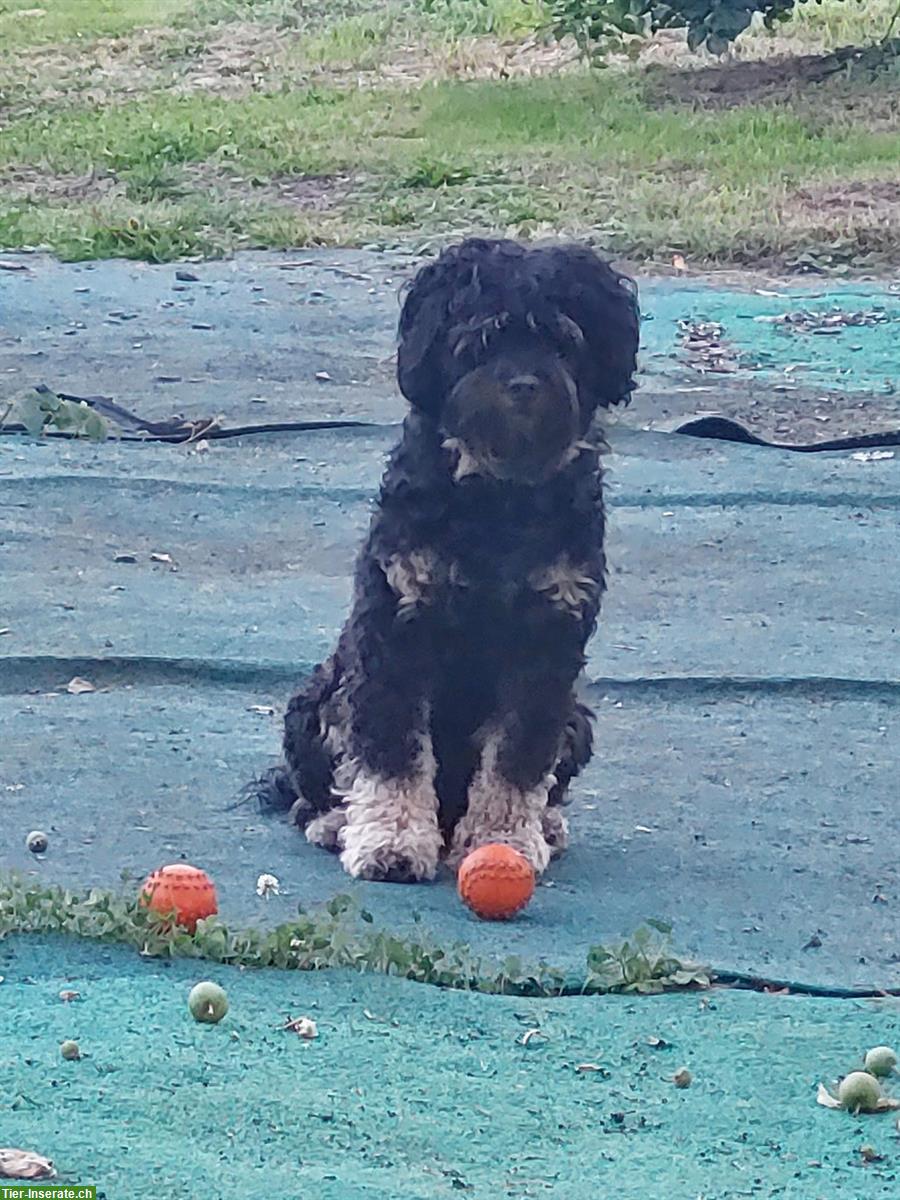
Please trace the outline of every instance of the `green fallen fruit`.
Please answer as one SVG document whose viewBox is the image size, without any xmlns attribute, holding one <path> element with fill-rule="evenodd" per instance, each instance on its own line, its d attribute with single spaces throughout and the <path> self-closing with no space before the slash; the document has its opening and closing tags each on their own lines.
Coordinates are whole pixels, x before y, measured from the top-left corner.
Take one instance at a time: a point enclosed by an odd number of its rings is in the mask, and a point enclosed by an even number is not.
<svg viewBox="0 0 900 1200">
<path fill-rule="evenodd" d="M 67 1040 L 61 1043 L 60 1050 L 61 1056 L 68 1061 L 72 1061 L 77 1060 L 81 1057 L 80 1053 L 80 1049 L 77 1042 L 73 1040 Z"/>
<path fill-rule="evenodd" d="M 852 1112 L 875 1112 L 879 1107 L 879 1102 L 882 1098 L 881 1088 L 877 1080 L 868 1071 L 856 1071 L 850 1073 L 840 1082 L 838 1090 L 838 1098 L 842 1107 Z"/>
<path fill-rule="evenodd" d="M 878 1046 L 868 1051 L 865 1056 L 865 1070 L 872 1075 L 881 1078 L 889 1076 L 897 1066 L 898 1060 L 897 1054 L 888 1046 Z"/>
<path fill-rule="evenodd" d="M 221 1021 L 228 1011 L 228 1000 L 225 991 L 218 985 L 209 981 L 203 981 L 193 987 L 188 998 L 188 1006 L 192 1016 L 197 1022 L 214 1024 Z"/>
</svg>

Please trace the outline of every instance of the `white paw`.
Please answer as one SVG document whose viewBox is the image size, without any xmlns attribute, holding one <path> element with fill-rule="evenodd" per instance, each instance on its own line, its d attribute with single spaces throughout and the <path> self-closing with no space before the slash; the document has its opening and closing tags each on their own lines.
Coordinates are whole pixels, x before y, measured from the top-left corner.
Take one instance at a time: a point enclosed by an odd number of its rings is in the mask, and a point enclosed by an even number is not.
<svg viewBox="0 0 900 1200">
<path fill-rule="evenodd" d="M 346 822 L 339 835 L 342 867 L 352 876 L 363 879 L 408 882 L 432 879 L 437 872 L 443 841 L 438 822 L 438 803 L 430 773 L 408 780 L 380 780 L 360 771 L 345 799 Z"/>
<path fill-rule="evenodd" d="M 530 864 L 537 875 L 543 874 L 549 864 L 552 852 L 551 847 L 545 839 L 541 822 L 533 821 L 510 828 L 495 829 L 474 825 L 464 817 L 456 826 L 447 860 L 449 867 L 456 869 L 468 854 L 482 846 L 497 843 L 508 845 L 520 852 Z"/>
</svg>

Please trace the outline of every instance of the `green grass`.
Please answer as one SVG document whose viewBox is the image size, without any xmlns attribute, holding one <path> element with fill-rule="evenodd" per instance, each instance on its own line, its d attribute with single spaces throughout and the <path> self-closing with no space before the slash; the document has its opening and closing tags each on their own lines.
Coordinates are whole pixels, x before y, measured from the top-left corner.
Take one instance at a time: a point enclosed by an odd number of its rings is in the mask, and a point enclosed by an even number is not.
<svg viewBox="0 0 900 1200">
<path fill-rule="evenodd" d="M 122 35 L 140 27 L 163 25 L 191 11 L 195 6 L 195 0 L 0 0 L 0 45 L 4 50 L 15 49 L 51 42 L 75 41 L 89 37 Z"/>
<path fill-rule="evenodd" d="M 13 0 L 0 0 L 0 15 L 22 44 L 28 35 L 58 40 L 43 58 L 39 48 L 7 86 L 8 118 L 0 133 L 0 247 L 46 246 L 67 259 L 119 255 L 160 261 L 190 254 L 222 254 L 243 246 L 384 242 L 498 230 L 524 236 L 563 233 L 596 238 L 622 254 L 659 259 L 681 252 L 696 262 L 789 262 L 818 247 L 844 261 L 897 258 L 889 227 L 900 214 L 900 125 L 888 114 L 900 84 L 900 58 L 874 78 L 839 77 L 724 110 L 659 99 L 660 69 L 630 68 L 458 81 L 440 65 L 459 54 L 503 55 L 495 36 L 520 37 L 537 25 L 541 7 L 516 0 L 395 0 L 343 0 L 328 5 L 297 0 L 59 0 L 45 18 L 14 18 Z M 878 180 L 882 207 L 842 213 L 833 203 L 818 213 L 813 201 L 794 203 L 796 193 L 855 181 Z M 297 177 L 333 175 L 352 178 L 331 204 L 304 209 L 280 185 Z M 830 38 L 875 21 L 870 6 L 826 0 L 814 20 Z M 152 37 L 124 37 L 113 58 L 88 36 L 140 29 L 149 16 L 174 23 Z M 376 70 L 394 54 L 420 72 L 422 83 L 379 83 Z M 114 176 L 115 192 L 51 185 L 91 177 Z M 104 92 L 96 96 L 94 73 L 79 64 L 96 62 L 103 67 Z M 1 50 L 0 73 L 15 60 L 18 50 Z M 355 71 L 371 72 L 372 86 L 355 87 Z M 884 0 L 874 0 L 882 27 L 889 15 Z M 813 22 L 810 5 L 790 25 Z M 896 183 L 896 206 L 883 196 Z"/>
<path fill-rule="evenodd" d="M 830 50 L 849 45 L 865 45 L 879 40 L 884 37 L 898 8 L 897 0 L 824 0 L 820 4 L 814 0 L 795 5 L 790 21 L 779 27 L 778 37 L 782 40 L 794 43 L 799 52 L 823 49 Z"/>
</svg>

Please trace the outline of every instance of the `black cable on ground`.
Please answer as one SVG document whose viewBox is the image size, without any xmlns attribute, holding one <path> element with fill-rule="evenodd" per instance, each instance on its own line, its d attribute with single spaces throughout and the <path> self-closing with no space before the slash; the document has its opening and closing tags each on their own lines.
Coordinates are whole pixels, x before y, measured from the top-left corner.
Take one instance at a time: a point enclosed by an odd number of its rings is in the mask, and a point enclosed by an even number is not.
<svg viewBox="0 0 900 1200">
<path fill-rule="evenodd" d="M 688 422 L 675 429 L 674 433 L 693 437 L 724 441 L 801 453 L 823 452 L 894 446 L 900 445 L 900 431 L 893 430 L 802 444 L 793 444 L 770 441 L 752 433 L 737 422 L 727 418 L 715 417 L 703 417 Z"/>
<path fill-rule="evenodd" d="M 900 988 L 876 989 L 829 987 L 784 980 L 774 980 L 738 972 L 714 972 L 711 976 L 715 985 L 742 990 L 751 990 L 759 992 L 785 992 L 792 995 L 820 998 L 864 1000 L 900 997 Z"/>
<path fill-rule="evenodd" d="M 125 430 L 116 440 L 131 442 L 156 442 L 178 444 L 207 440 L 221 440 L 275 433 L 288 433 L 351 428 L 381 428 L 378 423 L 355 420 L 314 420 L 277 422 L 229 427 L 220 427 L 213 418 L 202 418 L 191 421 L 176 417 L 161 421 L 151 421 L 137 416 L 108 397 L 100 396 L 85 397 L 55 391 L 40 383 L 34 390 L 40 394 L 57 396 L 61 400 L 87 405 Z M 829 452 L 900 446 L 900 430 L 891 430 L 803 444 L 794 444 L 771 441 L 756 435 L 734 420 L 720 417 L 704 417 L 691 420 L 675 429 L 673 433 L 700 439 L 716 440 L 800 453 Z M 0 433 L 24 434 L 28 431 L 21 425 L 0 425 Z M 69 432 L 47 430 L 43 436 L 70 439 L 79 436 Z"/>
</svg>

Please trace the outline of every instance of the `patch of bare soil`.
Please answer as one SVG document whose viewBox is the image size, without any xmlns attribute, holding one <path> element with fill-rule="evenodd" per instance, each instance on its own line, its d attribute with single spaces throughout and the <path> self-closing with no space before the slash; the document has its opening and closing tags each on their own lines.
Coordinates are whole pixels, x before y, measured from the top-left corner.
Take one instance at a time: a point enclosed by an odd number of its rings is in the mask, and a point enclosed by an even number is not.
<svg viewBox="0 0 900 1200">
<path fill-rule="evenodd" d="M 9 119 L 77 101 L 101 106 L 126 102 L 147 93 L 165 89 L 181 95 L 199 91 L 232 99 L 282 85 L 281 70 L 289 55 L 291 37 L 283 31 L 244 21 L 216 27 L 208 36 L 170 29 L 144 29 L 123 37 L 98 39 L 78 47 L 35 47 L 16 67 L 5 115 Z"/>
<path fill-rule="evenodd" d="M 219 166 L 203 163 L 185 165 L 183 175 L 193 189 L 211 192 L 223 200 L 254 201 L 261 204 L 279 206 L 303 212 L 325 212 L 339 208 L 347 199 L 361 188 L 365 181 L 364 175 L 329 174 L 309 175 L 276 175 L 266 179 L 250 178 L 236 174 L 225 174 Z"/>
<path fill-rule="evenodd" d="M 338 208 L 365 183 L 363 175 L 278 175 L 265 180 L 224 173 L 218 165 L 200 163 L 184 165 L 179 172 L 186 190 L 198 190 L 222 200 L 250 201 L 305 212 L 327 212 Z M 93 171 L 84 175 L 65 173 L 54 175 L 35 167 L 22 167 L 0 172 L 0 191 L 11 201 L 28 201 L 64 204 L 68 202 L 94 202 L 127 196 L 127 182 L 112 172 Z"/>
<path fill-rule="evenodd" d="M 415 43 L 391 48 L 389 60 L 367 69 L 336 65 L 321 69 L 319 73 L 334 81 L 350 77 L 356 82 L 376 86 L 391 84 L 402 86 L 414 86 L 428 81 L 457 79 L 474 80 L 528 78 L 555 75 L 581 67 L 581 59 L 576 47 L 569 45 L 549 45 L 535 38 L 522 42 L 505 41 L 485 36 L 460 39 L 441 46 Z"/>
<path fill-rule="evenodd" d="M 0 172 L 0 190 L 7 199 L 15 201 L 47 201 L 52 202 L 83 201 L 95 201 L 125 194 L 125 187 L 113 173 L 93 170 L 89 173 L 81 175 L 72 173 L 52 174 L 42 169 L 28 166 L 15 168 Z"/>
<path fill-rule="evenodd" d="M 875 179 L 808 187 L 792 191 L 784 205 L 785 216 L 795 219 L 820 219 L 824 217 L 857 225 L 861 222 L 890 226 L 895 230 L 900 229 L 900 178 L 892 180 Z"/>
<path fill-rule="evenodd" d="M 123 103 L 153 91 L 166 90 L 179 95 L 199 93 L 232 99 L 318 83 L 340 86 L 409 86 L 436 79 L 482 79 L 524 77 L 554 74 L 578 65 L 578 51 L 572 46 L 546 45 L 535 39 L 527 42 L 506 42 L 492 37 L 464 38 L 438 46 L 414 41 L 390 45 L 377 63 L 361 65 L 352 61 L 321 63 L 308 60 L 297 32 L 245 21 L 232 21 L 201 34 L 171 29 L 145 29 L 124 37 L 96 39 L 77 48 L 48 46 L 33 49 L 24 61 L 0 65 L 0 72 L 9 68 L 10 85 L 0 110 L 8 120 L 78 101 L 99 106 Z"/>
<path fill-rule="evenodd" d="M 900 171 L 896 179 L 873 179 L 815 184 L 789 191 L 778 206 L 777 221 L 780 227 L 791 231 L 796 244 L 808 247 L 807 254 L 793 257 L 792 269 L 817 269 L 851 261 L 859 268 L 885 257 L 891 259 L 896 252 L 897 230 L 900 226 Z"/>
<path fill-rule="evenodd" d="M 896 69 L 900 47 L 900 39 L 882 46 L 844 48 L 828 54 L 786 55 L 776 57 L 728 61 L 706 66 L 648 63 L 645 75 L 645 95 L 656 104 L 705 109 L 728 109 L 754 104 L 769 104 L 797 96 L 826 83 L 841 83 L 852 78 L 860 113 L 867 127 L 872 128 L 869 118 L 870 97 L 860 95 L 881 82 L 879 76 Z M 883 102 L 885 119 L 896 121 L 896 95 L 885 79 Z"/>
<path fill-rule="evenodd" d="M 828 393 L 804 387 L 785 388 L 770 381 L 727 378 L 717 375 L 713 384 L 706 386 L 669 386 L 660 391 L 652 377 L 639 389 L 629 409 L 619 418 L 623 424 L 666 431 L 673 429 L 690 419 L 703 416 L 721 416 L 737 422 L 756 435 L 768 440 L 796 445 L 811 444 L 840 438 L 870 435 L 882 431 L 896 431 L 900 426 L 900 395 L 858 396 L 845 393 Z"/>
</svg>

